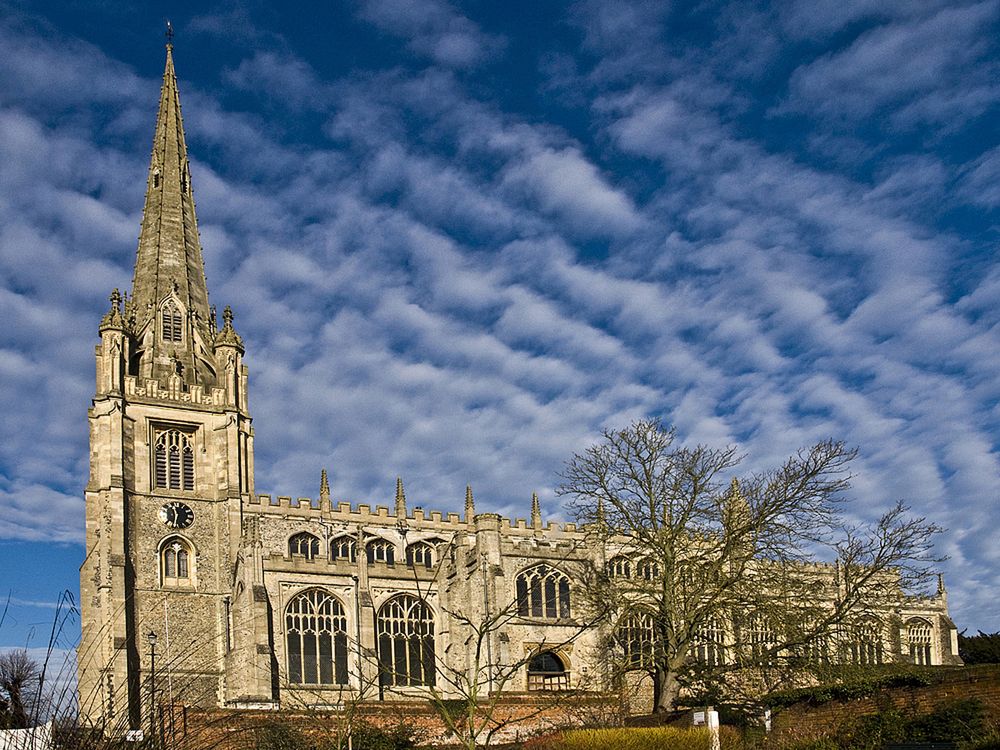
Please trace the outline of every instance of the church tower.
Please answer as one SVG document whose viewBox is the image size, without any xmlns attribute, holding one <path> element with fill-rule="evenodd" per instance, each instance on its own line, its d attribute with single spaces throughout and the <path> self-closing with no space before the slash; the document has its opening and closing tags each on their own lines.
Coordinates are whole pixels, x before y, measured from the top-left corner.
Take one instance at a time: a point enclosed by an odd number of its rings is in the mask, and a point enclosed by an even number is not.
<svg viewBox="0 0 1000 750">
<path fill-rule="evenodd" d="M 81 716 L 110 732 L 151 727 L 156 707 L 174 703 L 217 705 L 225 690 L 225 660 L 231 644 L 230 609 L 234 562 L 240 542 L 243 503 L 253 495 L 253 434 L 248 407 L 243 341 L 233 328 L 233 314 L 226 306 L 221 329 L 209 304 L 171 45 L 168 44 L 131 294 L 111 293 L 111 306 L 99 325 L 100 343 L 96 348 L 96 391 L 90 411 L 90 473 L 86 493 L 86 557 L 81 569 L 82 639 L 77 653 Z"/>
</svg>

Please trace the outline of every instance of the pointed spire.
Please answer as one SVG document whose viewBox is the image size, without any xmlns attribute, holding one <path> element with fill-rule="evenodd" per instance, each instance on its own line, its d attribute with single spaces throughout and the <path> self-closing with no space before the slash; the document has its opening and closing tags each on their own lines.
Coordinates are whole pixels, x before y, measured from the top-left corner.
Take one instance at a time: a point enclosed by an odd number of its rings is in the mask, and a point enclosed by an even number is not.
<svg viewBox="0 0 1000 750">
<path fill-rule="evenodd" d="M 943 577 L 943 573 L 937 573 L 937 595 L 941 596 L 947 593 Z"/>
<path fill-rule="evenodd" d="M 331 511 L 330 488 L 327 470 L 325 468 L 321 470 L 320 485 L 320 510 L 328 514 Z"/>
<path fill-rule="evenodd" d="M 395 512 L 397 519 L 405 519 L 407 514 L 406 505 L 406 500 L 403 483 L 400 477 L 397 477 L 396 484 L 395 507 Z"/>
<path fill-rule="evenodd" d="M 532 492 L 532 498 L 531 521 L 533 529 L 542 529 L 542 518 L 539 499 L 536 492 Z"/>
<path fill-rule="evenodd" d="M 471 485 L 467 485 L 465 499 L 465 519 L 467 523 L 471 523 L 475 515 L 475 504 L 471 487 Z"/>
<path fill-rule="evenodd" d="M 153 318 L 156 306 L 169 294 L 174 293 L 186 309 L 196 329 L 207 339 L 209 315 L 207 288 L 201 246 L 197 227 L 179 96 L 172 57 L 172 45 L 168 44 L 142 222 L 133 281 L 131 311 L 135 317 L 136 330 L 139 334 Z"/>
</svg>

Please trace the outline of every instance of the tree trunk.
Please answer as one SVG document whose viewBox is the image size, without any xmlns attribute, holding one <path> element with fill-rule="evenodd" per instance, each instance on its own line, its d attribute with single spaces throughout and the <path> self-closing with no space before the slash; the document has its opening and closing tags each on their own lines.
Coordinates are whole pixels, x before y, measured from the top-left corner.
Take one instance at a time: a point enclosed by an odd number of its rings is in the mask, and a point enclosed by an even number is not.
<svg viewBox="0 0 1000 750">
<path fill-rule="evenodd" d="M 673 670 L 662 670 L 658 669 L 654 676 L 654 713 L 663 713 L 673 711 L 680 691 L 680 684 L 677 673 Z"/>
</svg>

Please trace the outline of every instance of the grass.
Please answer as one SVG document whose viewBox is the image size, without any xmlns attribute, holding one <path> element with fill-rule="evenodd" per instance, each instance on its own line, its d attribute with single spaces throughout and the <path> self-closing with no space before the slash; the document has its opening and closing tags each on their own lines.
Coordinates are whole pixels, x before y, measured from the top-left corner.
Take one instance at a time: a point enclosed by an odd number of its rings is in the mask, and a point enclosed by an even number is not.
<svg viewBox="0 0 1000 750">
<path fill-rule="evenodd" d="M 644 728 L 586 729 L 567 731 L 551 745 L 551 750 L 710 750 L 710 732 L 706 729 L 681 729 L 670 727 Z"/>
</svg>

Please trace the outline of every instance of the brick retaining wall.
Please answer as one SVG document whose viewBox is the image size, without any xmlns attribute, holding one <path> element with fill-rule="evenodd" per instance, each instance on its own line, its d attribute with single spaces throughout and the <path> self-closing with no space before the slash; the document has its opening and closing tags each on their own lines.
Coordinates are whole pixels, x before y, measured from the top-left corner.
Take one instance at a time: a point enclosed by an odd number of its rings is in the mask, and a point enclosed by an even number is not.
<svg viewBox="0 0 1000 750">
<path fill-rule="evenodd" d="M 939 681 L 930 686 L 886 689 L 871 697 L 844 701 L 831 701 L 817 706 L 804 702 L 782 709 L 774 717 L 772 723 L 772 738 L 780 744 L 812 739 L 831 734 L 847 722 L 859 716 L 877 713 L 891 707 L 915 716 L 928 713 L 942 705 L 958 699 L 975 698 L 985 705 L 990 722 L 1000 727 L 1000 664 L 950 669 L 934 676 Z"/>
<path fill-rule="evenodd" d="M 449 737 L 444 723 L 427 701 L 386 701 L 377 703 L 366 703 L 342 710 L 279 711 L 232 709 L 201 709 L 178 706 L 164 713 L 164 747 L 185 750 L 216 748 L 220 750 L 246 750 L 255 746 L 254 736 L 265 727 L 277 725 L 290 727 L 318 741 L 344 733 L 353 719 L 388 730 L 401 725 L 416 729 L 421 743 L 448 744 Z M 550 732 L 563 727 L 592 723 L 610 723 L 620 712 L 617 701 L 593 696 L 580 696 L 548 699 L 533 697 L 506 697 L 493 714 L 496 722 L 506 726 L 495 735 L 495 741 L 511 742 Z"/>
</svg>

